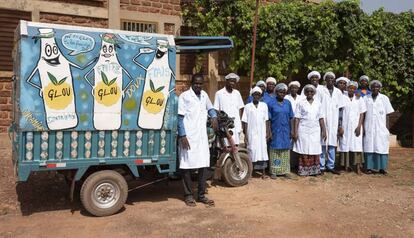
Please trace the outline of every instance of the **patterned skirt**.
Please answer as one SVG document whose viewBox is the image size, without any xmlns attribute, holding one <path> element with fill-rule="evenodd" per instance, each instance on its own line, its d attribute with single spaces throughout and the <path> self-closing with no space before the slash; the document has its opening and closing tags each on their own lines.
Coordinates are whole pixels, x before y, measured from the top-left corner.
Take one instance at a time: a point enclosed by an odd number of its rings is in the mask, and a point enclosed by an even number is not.
<svg viewBox="0 0 414 238">
<path fill-rule="evenodd" d="M 299 159 L 298 157 L 299 163 L 298 170 L 298 174 L 301 176 L 317 175 L 320 174 L 320 155 L 311 155 L 299 154 Z"/>
<path fill-rule="evenodd" d="M 290 150 L 270 149 L 269 150 L 269 166 L 270 164 L 269 173 L 272 175 L 284 175 L 290 173 Z"/>
</svg>

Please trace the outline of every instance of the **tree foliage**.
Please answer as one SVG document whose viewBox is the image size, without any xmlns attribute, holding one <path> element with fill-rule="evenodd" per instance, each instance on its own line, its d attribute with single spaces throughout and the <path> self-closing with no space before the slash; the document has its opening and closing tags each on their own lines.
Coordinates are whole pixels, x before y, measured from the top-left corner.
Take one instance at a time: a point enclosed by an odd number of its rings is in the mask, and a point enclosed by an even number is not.
<svg viewBox="0 0 414 238">
<path fill-rule="evenodd" d="M 366 74 L 372 79 L 379 79 L 383 84 L 384 90 L 391 98 L 394 105 L 401 109 L 413 106 L 414 66 L 414 15 L 412 11 L 397 14 L 386 12 L 382 9 L 376 11 L 369 15 L 362 11 L 357 0 L 348 0 L 337 3 L 330 0 L 317 4 L 306 3 L 298 0 L 286 0 L 276 4 L 261 4 L 258 23 L 255 69 L 255 78 L 264 78 L 270 75 L 282 80 L 303 75 L 310 70 L 318 70 L 322 72 L 333 71 L 338 75 L 347 75 L 352 79 L 357 80 L 361 74 Z M 240 70 L 248 72 L 250 68 L 253 23 L 255 6 L 255 0 L 235 0 L 229 1 L 198 0 L 184 6 L 183 14 L 184 24 L 190 25 L 201 35 L 223 35 L 231 37 L 235 46 L 231 53 L 230 70 Z"/>
</svg>

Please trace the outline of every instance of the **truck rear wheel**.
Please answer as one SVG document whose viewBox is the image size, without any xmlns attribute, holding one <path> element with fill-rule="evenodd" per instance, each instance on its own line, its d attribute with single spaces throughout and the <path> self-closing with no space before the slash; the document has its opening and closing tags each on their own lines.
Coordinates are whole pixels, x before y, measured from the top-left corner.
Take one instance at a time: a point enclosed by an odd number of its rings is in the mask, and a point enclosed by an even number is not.
<svg viewBox="0 0 414 238">
<path fill-rule="evenodd" d="M 110 170 L 102 170 L 104 171 L 99 171 L 92 174 L 86 179 L 82 186 L 80 193 L 80 198 L 83 205 L 86 210 L 93 215 L 98 217 L 111 215 L 117 212 L 122 208 L 126 201 L 128 194 L 128 186 L 125 180 L 122 175 L 117 172 Z"/>
<path fill-rule="evenodd" d="M 227 159 L 224 164 L 222 170 L 222 177 L 225 183 L 228 185 L 233 187 L 242 186 L 248 183 L 248 181 L 252 174 L 253 168 L 252 162 L 251 161 L 248 155 L 244 153 L 239 153 L 239 155 L 241 162 L 242 168 L 237 168 L 234 158 L 227 158 Z"/>
</svg>

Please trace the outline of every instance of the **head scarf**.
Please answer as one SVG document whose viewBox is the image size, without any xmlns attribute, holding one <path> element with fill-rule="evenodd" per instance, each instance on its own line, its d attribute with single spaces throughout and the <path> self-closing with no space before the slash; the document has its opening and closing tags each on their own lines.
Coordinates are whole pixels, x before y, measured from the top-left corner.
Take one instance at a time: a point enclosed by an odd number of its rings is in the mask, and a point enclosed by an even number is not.
<svg viewBox="0 0 414 238">
<path fill-rule="evenodd" d="M 225 80 L 236 79 L 236 82 L 239 82 L 240 78 L 237 74 L 233 73 L 231 73 L 225 76 Z"/>
<path fill-rule="evenodd" d="M 277 83 L 276 79 L 272 77 L 268 77 L 266 80 L 266 84 L 270 82 L 274 83 L 275 85 Z"/>
<path fill-rule="evenodd" d="M 334 79 L 336 77 L 334 73 L 332 72 L 326 72 L 323 77 L 323 81 L 324 79 L 325 81 L 327 76 L 332 76 Z"/>
<path fill-rule="evenodd" d="M 365 80 L 365 81 L 369 82 L 369 77 L 366 75 L 362 75 L 359 79 L 359 81 Z"/>
<path fill-rule="evenodd" d="M 337 83 L 341 81 L 345 81 L 346 85 L 350 80 L 348 78 L 344 77 L 340 77 L 336 79 L 336 83 Z"/>
<path fill-rule="evenodd" d="M 308 89 L 312 89 L 315 93 L 316 91 L 315 85 L 314 87 L 312 84 L 308 84 L 304 86 L 303 91 L 304 92 Z"/>
<path fill-rule="evenodd" d="M 266 83 L 262 80 L 261 80 L 257 82 L 256 85 L 257 86 L 258 86 L 262 85 L 266 87 Z"/>
<path fill-rule="evenodd" d="M 313 71 L 311 72 L 307 75 L 307 78 L 310 80 L 313 76 L 317 76 L 319 80 L 321 77 L 321 76 L 319 72 L 317 71 Z"/>
<path fill-rule="evenodd" d="M 377 80 L 372 80 L 374 81 L 371 81 L 369 85 L 370 89 L 371 89 L 374 84 L 378 84 L 380 87 L 381 89 L 382 87 L 382 83 L 381 82 Z"/>
<path fill-rule="evenodd" d="M 355 86 L 353 87 L 358 88 L 358 83 L 355 81 L 350 81 L 347 83 L 347 87 L 351 86 Z"/>
<path fill-rule="evenodd" d="M 288 88 L 288 86 L 284 83 L 280 83 L 276 85 L 275 90 L 276 91 L 283 90 L 287 90 Z"/>
<path fill-rule="evenodd" d="M 250 94 L 252 95 L 256 92 L 260 92 L 258 93 L 262 94 L 262 91 L 260 87 L 256 86 L 252 89 L 251 88 Z"/>
<path fill-rule="evenodd" d="M 298 87 L 300 87 L 300 83 L 297 81 L 293 81 L 289 83 L 288 87 L 290 88 L 291 86 L 296 85 Z"/>
</svg>

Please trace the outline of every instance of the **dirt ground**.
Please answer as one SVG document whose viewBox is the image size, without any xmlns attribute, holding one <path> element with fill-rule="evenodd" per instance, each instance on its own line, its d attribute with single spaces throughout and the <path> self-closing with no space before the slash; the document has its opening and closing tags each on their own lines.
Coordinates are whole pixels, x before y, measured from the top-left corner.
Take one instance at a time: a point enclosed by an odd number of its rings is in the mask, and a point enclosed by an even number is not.
<svg viewBox="0 0 414 238">
<path fill-rule="evenodd" d="M 11 156 L 10 147 L 6 136 L 0 135 L 0 237 L 227 237 L 414 237 L 414 149 L 395 148 L 391 150 L 389 175 L 358 175 L 351 173 L 336 176 L 329 174 L 322 177 L 300 178 L 296 176 L 291 180 L 263 180 L 259 178 L 252 178 L 247 186 L 232 188 L 219 185 L 208 188 L 208 196 L 216 201 L 216 208 L 207 208 L 200 204 L 194 208 L 186 207 L 182 201 L 182 190 L 180 180 L 157 184 L 130 192 L 127 203 L 121 212 L 110 217 L 98 218 L 89 216 L 82 208 L 78 200 L 71 204 L 68 197 L 69 189 L 63 178 L 54 174 L 36 174 L 27 182 L 16 185 L 11 164 Z"/>
</svg>

